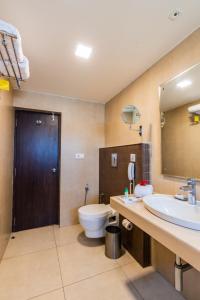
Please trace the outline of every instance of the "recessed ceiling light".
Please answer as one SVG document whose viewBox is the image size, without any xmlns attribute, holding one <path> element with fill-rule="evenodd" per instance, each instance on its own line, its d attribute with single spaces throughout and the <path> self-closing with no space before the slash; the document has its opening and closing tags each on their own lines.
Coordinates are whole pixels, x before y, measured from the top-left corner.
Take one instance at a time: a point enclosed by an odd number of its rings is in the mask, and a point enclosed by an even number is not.
<svg viewBox="0 0 200 300">
<path fill-rule="evenodd" d="M 92 48 L 87 46 L 85 46 L 82 44 L 78 44 L 75 52 L 75 55 L 82 58 L 87 59 L 91 56 L 92 50 Z"/>
<path fill-rule="evenodd" d="M 184 88 L 190 86 L 192 83 L 192 81 L 188 80 L 182 80 L 184 81 L 179 81 L 181 82 L 177 83 L 177 87 L 182 88 Z"/>
<path fill-rule="evenodd" d="M 171 21 L 175 21 L 178 17 L 180 17 L 182 13 L 181 12 L 180 10 L 176 9 L 174 10 L 172 10 L 169 15 L 168 17 Z"/>
</svg>

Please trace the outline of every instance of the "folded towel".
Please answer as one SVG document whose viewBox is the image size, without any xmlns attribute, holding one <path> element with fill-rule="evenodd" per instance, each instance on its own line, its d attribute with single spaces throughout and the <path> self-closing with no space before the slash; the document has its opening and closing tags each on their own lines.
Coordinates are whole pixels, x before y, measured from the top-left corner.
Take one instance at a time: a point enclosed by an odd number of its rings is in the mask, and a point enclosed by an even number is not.
<svg viewBox="0 0 200 300">
<path fill-rule="evenodd" d="M 19 67 L 21 72 L 22 78 L 23 80 L 27 80 L 30 76 L 29 64 L 29 60 L 24 56 L 24 58 L 22 62 L 19 62 Z M 7 72 L 5 67 L 3 61 L 0 60 L 0 71 L 3 75 L 7 76 Z M 7 67 L 10 75 L 11 77 L 15 77 L 14 74 L 12 67 L 9 61 L 5 61 Z M 17 77 L 20 78 L 20 73 L 19 75 L 18 67 L 16 62 L 13 63 L 13 64 Z"/>
<path fill-rule="evenodd" d="M 2 20 L 0 20 L 0 31 L 3 31 L 7 33 L 15 35 L 17 38 L 18 39 L 13 38 L 13 41 L 15 49 L 18 62 L 23 62 L 24 57 L 22 49 L 21 37 L 19 31 L 12 25 Z M 13 52 L 12 41 L 11 43 L 11 38 L 7 36 L 5 36 L 5 39 L 9 53 L 10 56 L 12 61 L 16 61 L 15 56 Z M 0 45 L 0 49 L 2 53 L 4 58 L 8 58 L 4 47 L 1 43 Z M 0 38 L 1 40 L 1 35 Z"/>
<path fill-rule="evenodd" d="M 136 197 L 142 197 L 153 194 L 153 186 L 148 184 L 146 185 L 142 185 L 138 184 L 135 186 L 134 193 Z"/>
</svg>

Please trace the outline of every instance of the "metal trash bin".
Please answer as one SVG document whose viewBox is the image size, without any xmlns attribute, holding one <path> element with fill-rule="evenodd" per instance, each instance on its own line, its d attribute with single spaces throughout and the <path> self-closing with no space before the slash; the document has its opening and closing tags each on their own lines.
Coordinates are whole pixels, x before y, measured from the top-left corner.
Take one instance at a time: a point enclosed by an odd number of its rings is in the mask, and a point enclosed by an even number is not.
<svg viewBox="0 0 200 300">
<path fill-rule="evenodd" d="M 105 243 L 105 254 L 108 258 L 115 259 L 119 258 L 121 255 L 121 229 L 117 226 L 113 226 L 109 225 L 111 226 L 107 226 L 105 230 L 106 230 Z"/>
</svg>

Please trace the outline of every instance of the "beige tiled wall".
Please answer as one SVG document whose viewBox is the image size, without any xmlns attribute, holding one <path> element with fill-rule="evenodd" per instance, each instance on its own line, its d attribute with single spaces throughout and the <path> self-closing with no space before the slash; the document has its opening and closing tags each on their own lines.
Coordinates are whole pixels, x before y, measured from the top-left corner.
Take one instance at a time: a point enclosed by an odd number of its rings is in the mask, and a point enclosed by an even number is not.
<svg viewBox="0 0 200 300">
<path fill-rule="evenodd" d="M 0 91 L 0 259 L 1 259 L 10 236 L 11 230 L 12 206 L 12 182 L 13 160 L 13 128 L 14 130 L 13 122 L 14 118 L 13 113 L 13 105 L 12 92 L 8 92 Z"/>
<path fill-rule="evenodd" d="M 200 29 L 198 29 L 173 50 L 147 71 L 139 78 L 131 84 L 106 104 L 106 124 L 105 128 L 106 138 L 106 145 L 110 146 L 128 144 L 142 142 L 150 142 L 152 146 L 152 156 L 151 160 L 152 174 L 152 181 L 156 191 L 164 193 L 176 193 L 183 182 L 177 179 L 168 178 L 161 175 L 161 132 L 160 125 L 159 102 L 159 86 L 163 83 L 195 64 L 200 63 Z M 135 104 L 141 112 L 141 123 L 144 129 L 144 134 L 142 138 L 139 137 L 137 133 L 128 129 L 128 126 L 122 123 L 120 116 L 122 108 L 129 104 Z M 157 252 L 157 254 L 160 258 L 156 265 L 158 269 L 167 274 L 169 269 L 173 272 L 173 264 L 170 263 L 170 267 L 168 266 L 169 260 L 165 259 L 168 250 L 162 247 L 162 250 Z M 198 290 L 190 283 L 190 278 L 187 274 L 188 281 L 187 286 L 188 287 L 187 292 L 188 299 L 196 300 L 194 293 Z M 198 272 L 190 271 L 191 277 L 197 276 L 195 277 L 200 283 L 200 276 Z M 197 185 L 198 195 L 200 198 L 200 184 Z"/>
<path fill-rule="evenodd" d="M 60 195 L 60 221 L 61 225 L 65 225 L 76 224 L 78 221 L 77 214 L 77 210 L 79 206 L 83 205 L 84 201 L 84 188 L 86 183 L 88 183 L 90 189 L 88 197 L 89 203 L 98 202 L 98 193 L 99 171 L 98 167 L 99 163 L 99 155 L 98 149 L 104 146 L 104 105 L 74 100 L 67 98 L 28 92 L 19 91 L 14 93 L 14 106 L 19 107 L 42 110 L 61 112 L 61 172 Z M 85 159 L 81 160 L 75 160 L 75 153 L 85 153 Z"/>
</svg>

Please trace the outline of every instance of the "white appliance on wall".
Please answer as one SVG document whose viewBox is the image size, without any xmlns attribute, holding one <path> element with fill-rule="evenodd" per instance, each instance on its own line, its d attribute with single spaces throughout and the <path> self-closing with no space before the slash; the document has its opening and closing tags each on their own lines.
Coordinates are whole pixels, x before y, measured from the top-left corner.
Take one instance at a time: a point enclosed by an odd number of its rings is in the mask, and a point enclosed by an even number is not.
<svg viewBox="0 0 200 300">
<path fill-rule="evenodd" d="M 129 187 L 129 194 L 132 194 L 133 192 L 133 185 L 135 178 L 135 163 L 131 162 L 128 164 L 128 178 L 130 182 Z"/>
</svg>

